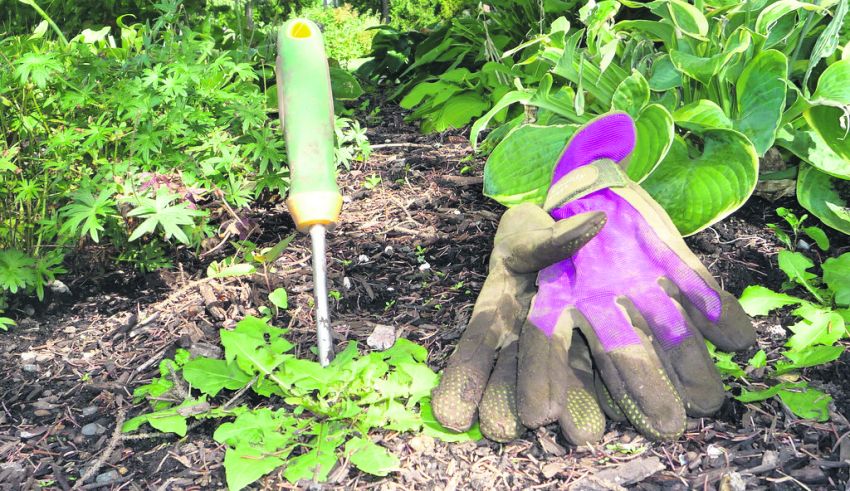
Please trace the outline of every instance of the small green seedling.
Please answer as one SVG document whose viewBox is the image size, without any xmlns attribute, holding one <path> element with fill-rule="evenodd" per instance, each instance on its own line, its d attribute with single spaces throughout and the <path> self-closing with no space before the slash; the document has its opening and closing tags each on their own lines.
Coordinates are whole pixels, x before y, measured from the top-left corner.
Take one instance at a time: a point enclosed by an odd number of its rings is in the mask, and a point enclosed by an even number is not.
<svg viewBox="0 0 850 491">
<path fill-rule="evenodd" d="M 417 244 L 415 250 L 415 255 L 417 259 L 417 262 L 421 264 L 425 262 L 426 261 L 425 256 L 427 249 Z"/>
<path fill-rule="evenodd" d="M 363 187 L 369 190 L 371 190 L 378 186 L 382 181 L 381 177 L 376 175 L 377 174 L 373 174 L 366 178 L 363 184 Z"/>
<path fill-rule="evenodd" d="M 284 288 L 278 288 L 269 294 L 269 299 L 275 308 L 277 313 L 279 308 L 284 310 L 288 308 L 288 294 Z"/>
<path fill-rule="evenodd" d="M 815 242 L 820 249 L 825 251 L 829 249 L 830 243 L 828 238 L 825 233 L 820 227 L 814 226 L 803 226 L 804 221 L 809 217 L 807 213 L 798 218 L 794 213 L 783 207 L 776 208 L 776 214 L 784 219 L 791 229 L 790 234 L 784 230 L 777 224 L 768 224 L 767 227 L 773 231 L 781 242 L 791 251 L 795 251 L 799 243 L 799 236 L 804 233 Z"/>
</svg>

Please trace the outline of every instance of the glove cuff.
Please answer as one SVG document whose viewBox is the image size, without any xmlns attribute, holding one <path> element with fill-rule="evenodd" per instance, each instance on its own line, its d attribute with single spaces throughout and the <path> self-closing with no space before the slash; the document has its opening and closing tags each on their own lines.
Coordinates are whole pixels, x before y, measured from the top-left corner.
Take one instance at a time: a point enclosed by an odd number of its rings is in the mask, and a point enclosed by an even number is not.
<svg viewBox="0 0 850 491">
<path fill-rule="evenodd" d="M 569 202 L 578 199 L 600 190 L 612 187 L 625 187 L 629 181 L 622 167 L 610 159 L 600 159 L 575 169 L 558 180 L 549 190 L 544 205 L 544 211 L 549 212 Z"/>
</svg>

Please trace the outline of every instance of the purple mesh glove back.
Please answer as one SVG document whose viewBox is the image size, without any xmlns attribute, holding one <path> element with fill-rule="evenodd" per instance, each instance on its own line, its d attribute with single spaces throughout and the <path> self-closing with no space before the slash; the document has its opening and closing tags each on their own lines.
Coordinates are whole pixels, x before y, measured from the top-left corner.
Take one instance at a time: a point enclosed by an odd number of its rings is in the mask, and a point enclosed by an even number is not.
<svg viewBox="0 0 850 491">
<path fill-rule="evenodd" d="M 542 270 L 538 276 L 539 289 L 528 319 L 550 339 L 558 327 L 565 329 L 579 328 L 586 337 L 597 368 L 615 401 L 640 431 L 655 439 L 673 438 L 680 434 L 684 425 L 684 409 L 695 415 L 711 414 L 718 409 L 724 398 L 722 385 L 704 346 L 703 335 L 725 349 L 741 349 L 754 341 L 751 323 L 733 297 L 722 290 L 686 246 L 661 208 L 633 182 L 624 186 L 599 189 L 550 210 L 554 219 L 561 220 L 589 211 L 604 211 L 609 220 L 598 235 L 570 258 Z M 635 145 L 636 131 L 632 120 L 627 114 L 615 113 L 594 120 L 574 135 L 555 167 L 553 186 L 580 167 L 607 159 L 619 164 L 629 157 Z M 647 377 L 657 381 L 649 384 Z"/>
</svg>

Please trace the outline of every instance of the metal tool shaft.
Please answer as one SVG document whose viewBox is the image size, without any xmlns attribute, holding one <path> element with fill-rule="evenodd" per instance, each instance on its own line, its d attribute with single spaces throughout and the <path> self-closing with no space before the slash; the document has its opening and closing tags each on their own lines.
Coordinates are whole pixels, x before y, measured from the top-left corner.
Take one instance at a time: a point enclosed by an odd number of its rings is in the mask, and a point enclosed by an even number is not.
<svg viewBox="0 0 850 491">
<path fill-rule="evenodd" d="M 313 273 L 314 295 L 316 310 L 317 338 L 319 361 L 322 366 L 327 366 L 333 358 L 332 343 L 332 337 L 330 323 L 326 277 L 327 269 L 325 254 L 326 246 L 326 229 L 324 225 L 317 224 L 310 227 L 309 231 L 312 245 L 312 267 Z"/>
</svg>

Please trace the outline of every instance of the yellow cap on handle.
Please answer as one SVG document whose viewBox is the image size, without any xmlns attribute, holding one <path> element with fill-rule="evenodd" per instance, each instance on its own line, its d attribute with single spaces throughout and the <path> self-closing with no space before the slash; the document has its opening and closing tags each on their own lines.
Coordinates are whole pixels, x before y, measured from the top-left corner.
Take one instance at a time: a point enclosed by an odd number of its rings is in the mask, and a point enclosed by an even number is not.
<svg viewBox="0 0 850 491">
<path fill-rule="evenodd" d="M 289 195 L 286 204 L 298 230 L 305 233 L 313 225 L 320 224 L 325 225 L 330 229 L 336 224 L 341 210 L 343 200 L 340 192 L 328 191 L 304 191 Z"/>
</svg>

